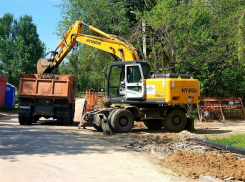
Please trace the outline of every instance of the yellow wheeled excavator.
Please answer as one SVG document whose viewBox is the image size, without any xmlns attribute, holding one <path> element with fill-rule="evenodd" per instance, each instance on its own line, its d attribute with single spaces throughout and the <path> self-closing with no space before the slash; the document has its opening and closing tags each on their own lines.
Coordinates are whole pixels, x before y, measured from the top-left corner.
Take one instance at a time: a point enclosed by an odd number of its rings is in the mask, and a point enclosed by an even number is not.
<svg viewBox="0 0 245 182">
<path fill-rule="evenodd" d="M 62 61 L 75 45 L 79 42 L 102 50 L 113 54 L 119 57 L 122 61 L 126 61 L 139 60 L 139 56 L 134 47 L 125 40 L 119 37 L 114 35 L 110 35 L 99 30 L 92 26 L 87 25 L 81 21 L 76 21 L 69 29 L 64 37 L 58 45 L 55 51 L 52 51 L 51 54 L 50 59 L 44 59 L 42 58 L 38 60 L 37 65 L 37 71 L 40 76 L 46 73 L 51 73 L 53 69 L 58 67 L 58 66 Z M 85 35 L 81 33 L 83 24 L 84 25 L 90 28 L 89 29 L 98 33 L 105 37 L 98 37 L 89 35 Z"/>
<path fill-rule="evenodd" d="M 200 85 L 198 80 L 193 78 L 193 75 L 187 74 L 177 74 L 173 73 L 163 74 L 151 74 L 149 62 L 140 61 L 137 52 L 133 46 L 125 40 L 117 36 L 108 34 L 101 31 L 80 21 L 76 21 L 70 28 L 58 46 L 56 50 L 52 52 L 49 60 L 40 59 L 37 64 L 38 75 L 41 76 L 45 73 L 49 73 L 60 64 L 65 57 L 75 45 L 78 42 L 103 50 L 119 57 L 123 61 L 112 62 L 109 70 L 104 71 L 107 78 L 107 96 L 109 104 L 116 104 L 125 105 L 118 108 L 107 108 L 89 112 L 83 115 L 79 126 L 83 126 L 88 123 L 92 123 L 97 130 L 107 132 L 129 132 L 132 128 L 135 121 L 143 121 L 146 126 L 150 129 L 160 129 L 163 127 L 168 130 L 174 132 L 179 132 L 185 129 L 194 130 L 194 123 L 193 119 L 187 117 L 184 105 L 198 103 L 200 100 Z M 82 34 L 82 26 L 84 25 L 104 37 L 100 37 Z"/>
</svg>

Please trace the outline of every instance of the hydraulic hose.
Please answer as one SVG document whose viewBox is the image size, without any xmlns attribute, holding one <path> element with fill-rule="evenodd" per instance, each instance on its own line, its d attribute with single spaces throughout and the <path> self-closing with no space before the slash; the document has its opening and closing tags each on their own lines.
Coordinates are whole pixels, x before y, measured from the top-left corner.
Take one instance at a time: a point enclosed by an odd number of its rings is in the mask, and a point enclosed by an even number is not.
<svg viewBox="0 0 245 182">
<path fill-rule="evenodd" d="M 186 139 L 186 141 L 193 141 L 199 143 L 205 144 L 211 146 L 215 148 L 227 150 L 232 152 L 240 154 L 245 155 L 245 149 L 240 148 L 231 146 L 229 145 L 222 144 L 210 141 L 204 140 L 193 138 L 188 138 L 190 139 Z"/>
</svg>

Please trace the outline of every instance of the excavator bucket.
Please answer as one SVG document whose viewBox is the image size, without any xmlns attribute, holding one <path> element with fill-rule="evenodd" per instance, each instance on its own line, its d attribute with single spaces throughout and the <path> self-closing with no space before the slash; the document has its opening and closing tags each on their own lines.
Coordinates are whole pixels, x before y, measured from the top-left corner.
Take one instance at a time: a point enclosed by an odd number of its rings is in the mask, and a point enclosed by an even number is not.
<svg viewBox="0 0 245 182">
<path fill-rule="evenodd" d="M 50 63 L 52 63 L 47 60 L 47 59 L 42 58 L 38 60 L 37 63 L 37 71 L 39 76 L 41 76 L 45 73 L 47 72 L 44 72 L 50 68 Z"/>
</svg>

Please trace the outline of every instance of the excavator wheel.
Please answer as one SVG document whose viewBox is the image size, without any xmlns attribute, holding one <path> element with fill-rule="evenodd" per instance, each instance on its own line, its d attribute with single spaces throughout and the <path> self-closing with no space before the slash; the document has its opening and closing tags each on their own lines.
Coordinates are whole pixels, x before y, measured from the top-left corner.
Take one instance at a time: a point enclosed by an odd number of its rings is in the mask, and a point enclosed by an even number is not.
<svg viewBox="0 0 245 182">
<path fill-rule="evenodd" d="M 43 75 L 44 72 L 50 67 L 50 63 L 47 59 L 41 58 L 37 61 L 37 71 L 39 76 Z"/>
</svg>

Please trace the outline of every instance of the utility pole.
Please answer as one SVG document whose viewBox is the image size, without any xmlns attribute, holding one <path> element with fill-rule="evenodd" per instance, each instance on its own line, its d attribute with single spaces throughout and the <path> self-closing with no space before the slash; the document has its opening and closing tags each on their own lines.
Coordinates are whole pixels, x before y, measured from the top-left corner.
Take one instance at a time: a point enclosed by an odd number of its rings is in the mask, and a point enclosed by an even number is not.
<svg viewBox="0 0 245 182">
<path fill-rule="evenodd" d="M 143 17 L 142 18 L 142 31 L 143 37 L 142 37 L 143 51 L 143 59 L 145 62 L 147 58 L 146 45 L 146 34 L 145 33 L 146 31 L 145 26 L 146 28 L 146 23 Z M 132 11 L 129 12 L 136 15 L 136 12 Z"/>
<path fill-rule="evenodd" d="M 142 19 L 142 26 L 143 40 L 143 48 L 144 60 L 145 62 L 147 57 L 146 46 L 146 41 L 145 26 L 145 21 L 143 17 Z"/>
</svg>

